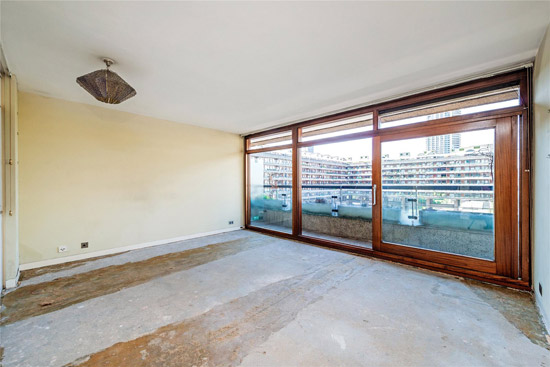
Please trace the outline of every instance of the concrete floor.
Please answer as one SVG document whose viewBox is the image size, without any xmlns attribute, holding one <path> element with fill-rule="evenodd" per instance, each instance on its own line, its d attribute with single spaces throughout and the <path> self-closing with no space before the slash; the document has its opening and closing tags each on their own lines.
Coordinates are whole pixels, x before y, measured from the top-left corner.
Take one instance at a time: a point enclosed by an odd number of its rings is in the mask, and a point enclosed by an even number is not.
<svg viewBox="0 0 550 367">
<path fill-rule="evenodd" d="M 247 231 L 238 231 L 91 260 L 25 272 L 19 288 L 4 295 L 0 332 L 4 366 L 360 366 L 550 366 L 550 355 L 545 334 L 530 294 L 373 259 L 361 257 Z"/>
</svg>

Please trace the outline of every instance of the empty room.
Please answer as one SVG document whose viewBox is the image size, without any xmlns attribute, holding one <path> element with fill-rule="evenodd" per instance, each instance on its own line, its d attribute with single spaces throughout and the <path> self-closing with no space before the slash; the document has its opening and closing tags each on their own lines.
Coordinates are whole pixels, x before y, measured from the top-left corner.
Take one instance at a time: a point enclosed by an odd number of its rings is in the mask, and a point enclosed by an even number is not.
<svg viewBox="0 0 550 367">
<path fill-rule="evenodd" d="M 0 193 L 0 367 L 94 366 L 165 367 L 268 366 L 276 367 L 363 366 L 550 366 L 550 5 L 550 1 L 367 1 L 0 1 Z"/>
</svg>

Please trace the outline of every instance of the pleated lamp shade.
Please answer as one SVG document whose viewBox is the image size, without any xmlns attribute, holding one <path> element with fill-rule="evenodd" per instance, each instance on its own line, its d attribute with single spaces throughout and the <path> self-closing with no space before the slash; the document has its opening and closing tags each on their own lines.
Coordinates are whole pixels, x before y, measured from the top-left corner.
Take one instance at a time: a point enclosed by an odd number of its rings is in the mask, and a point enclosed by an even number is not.
<svg viewBox="0 0 550 367">
<path fill-rule="evenodd" d="M 112 104 L 118 104 L 136 95 L 136 90 L 132 87 L 116 73 L 108 69 L 113 62 L 111 59 L 103 59 L 107 66 L 107 69 L 98 70 L 85 75 L 81 76 L 76 79 L 77 83 L 95 98 L 102 102 Z"/>
</svg>

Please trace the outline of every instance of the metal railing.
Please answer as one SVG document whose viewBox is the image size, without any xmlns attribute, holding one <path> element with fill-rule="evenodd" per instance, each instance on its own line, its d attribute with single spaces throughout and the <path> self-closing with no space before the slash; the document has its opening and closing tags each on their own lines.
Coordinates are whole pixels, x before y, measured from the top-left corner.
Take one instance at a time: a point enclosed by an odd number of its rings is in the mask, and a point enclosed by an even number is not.
<svg viewBox="0 0 550 367">
<path fill-rule="evenodd" d="M 494 200 L 493 185 L 459 185 L 453 184 L 447 185 L 443 184 L 435 185 L 390 185 L 386 184 L 382 186 L 383 194 L 382 198 L 385 207 L 404 207 L 409 199 L 414 200 L 417 211 L 420 203 L 420 209 L 433 208 L 454 208 L 458 210 L 461 206 L 464 210 L 468 209 L 485 212 L 492 212 L 491 204 Z M 357 206 L 371 206 L 372 200 L 372 185 L 327 185 L 318 184 L 314 185 L 302 185 L 302 203 L 332 203 L 336 202 L 340 205 Z M 264 184 L 262 194 L 267 196 L 271 199 L 280 200 L 286 204 L 286 209 L 291 207 L 291 185 L 274 185 Z M 481 203 L 478 207 L 465 205 L 464 202 L 477 202 Z"/>
</svg>

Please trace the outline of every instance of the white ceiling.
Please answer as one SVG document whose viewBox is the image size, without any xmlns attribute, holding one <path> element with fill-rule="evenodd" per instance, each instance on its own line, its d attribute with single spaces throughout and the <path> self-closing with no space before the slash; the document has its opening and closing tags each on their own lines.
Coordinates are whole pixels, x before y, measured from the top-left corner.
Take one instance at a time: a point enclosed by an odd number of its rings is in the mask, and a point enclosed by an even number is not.
<svg viewBox="0 0 550 367">
<path fill-rule="evenodd" d="M 270 2 L 19 2 L 1 1 L 2 43 L 11 70 L 18 78 L 21 90 L 150 116 L 238 133 L 251 132 L 383 98 L 532 59 L 550 21 L 550 2 L 544 2 Z M 99 56 L 109 56 L 119 63 L 112 68 L 137 89 L 137 96 L 119 105 L 111 106 L 96 101 L 74 82 L 76 77 L 103 67 Z"/>
</svg>

